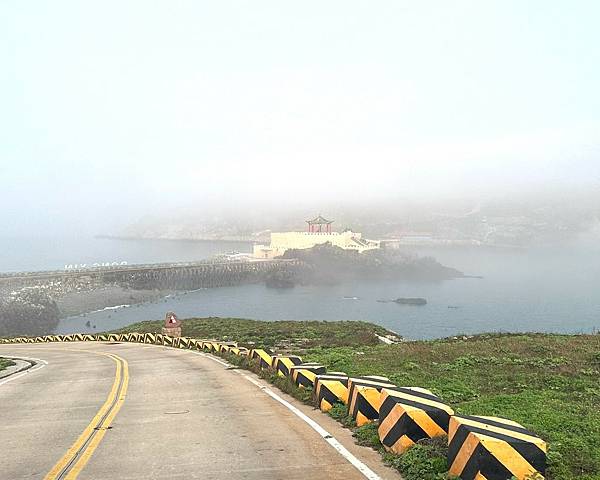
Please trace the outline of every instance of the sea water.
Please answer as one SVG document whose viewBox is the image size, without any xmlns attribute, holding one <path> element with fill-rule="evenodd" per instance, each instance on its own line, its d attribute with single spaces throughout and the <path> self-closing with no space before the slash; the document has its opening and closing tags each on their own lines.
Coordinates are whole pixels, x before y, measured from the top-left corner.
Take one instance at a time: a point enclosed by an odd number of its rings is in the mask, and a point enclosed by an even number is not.
<svg viewBox="0 0 600 480">
<path fill-rule="evenodd" d="M 358 281 L 330 286 L 298 286 L 288 289 L 272 289 L 262 285 L 246 285 L 200 290 L 172 296 L 153 302 L 97 312 L 91 314 L 63 319 L 57 329 L 57 333 L 93 332 L 117 328 L 139 321 L 163 319 L 166 312 L 173 310 L 180 318 L 214 316 L 247 318 L 263 320 L 366 320 L 386 327 L 409 339 L 424 339 L 485 332 L 529 332 L 591 333 L 600 328 L 600 249 L 595 241 L 580 240 L 561 245 L 512 250 L 475 247 L 411 247 L 410 252 L 434 257 L 443 264 L 483 278 L 464 278 L 438 282 Z M 130 259 L 131 263 L 175 260 L 184 261 L 195 260 L 213 253 L 232 250 L 249 251 L 252 245 L 213 242 L 122 241 L 96 240 L 105 243 L 100 250 L 88 257 L 106 256 L 106 248 L 116 258 Z M 398 297 L 425 297 L 428 303 L 424 307 L 377 302 Z"/>
</svg>

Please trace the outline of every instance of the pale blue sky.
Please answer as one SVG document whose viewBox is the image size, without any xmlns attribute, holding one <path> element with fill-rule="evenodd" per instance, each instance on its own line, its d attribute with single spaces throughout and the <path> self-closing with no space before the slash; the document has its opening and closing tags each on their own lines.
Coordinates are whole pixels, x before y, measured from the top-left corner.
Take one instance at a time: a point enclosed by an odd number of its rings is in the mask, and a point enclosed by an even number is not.
<svg viewBox="0 0 600 480">
<path fill-rule="evenodd" d="M 224 199 L 251 205 L 253 201 L 286 198 L 330 198 L 350 193 L 371 199 L 389 196 L 425 197 L 557 187 L 600 189 L 600 1 L 303 1 L 44 1 L 0 0 L 0 14 L 0 218 L 7 232 L 25 232 L 35 228 L 89 227 L 89 217 L 125 221 L 168 205 L 197 204 L 200 209 L 210 201 Z"/>
</svg>

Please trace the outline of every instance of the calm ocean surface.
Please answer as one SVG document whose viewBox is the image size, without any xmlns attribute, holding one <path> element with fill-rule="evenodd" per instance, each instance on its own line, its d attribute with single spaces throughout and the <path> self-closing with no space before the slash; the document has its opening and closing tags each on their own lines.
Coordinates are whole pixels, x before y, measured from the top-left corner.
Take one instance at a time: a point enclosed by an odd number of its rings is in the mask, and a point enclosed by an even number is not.
<svg viewBox="0 0 600 480">
<path fill-rule="evenodd" d="M 279 290 L 253 285 L 202 290 L 170 297 L 157 302 L 92 313 L 84 317 L 74 317 L 62 320 L 56 332 L 97 331 L 115 328 L 142 320 L 163 319 L 166 311 L 173 310 L 182 318 L 194 316 L 227 316 L 269 320 L 287 319 L 366 320 L 382 325 L 408 338 L 420 339 L 493 331 L 591 332 L 600 329 L 600 248 L 597 241 L 582 241 L 565 246 L 536 248 L 528 251 L 454 247 L 434 248 L 411 248 L 412 252 L 433 256 L 442 263 L 473 275 L 482 275 L 484 279 L 457 279 L 438 283 L 360 282 L 331 286 L 307 287 Z M 138 263 L 198 260 L 226 250 L 250 251 L 251 245 L 215 242 L 129 241 L 96 239 L 56 240 L 29 239 L 25 241 L 0 240 L 0 271 L 60 269 L 66 264 L 123 261 Z M 399 296 L 416 296 L 428 298 L 428 305 L 421 307 L 397 305 L 393 303 L 378 303 L 377 299 L 391 299 Z M 98 328 L 85 327 L 87 321 Z"/>
</svg>

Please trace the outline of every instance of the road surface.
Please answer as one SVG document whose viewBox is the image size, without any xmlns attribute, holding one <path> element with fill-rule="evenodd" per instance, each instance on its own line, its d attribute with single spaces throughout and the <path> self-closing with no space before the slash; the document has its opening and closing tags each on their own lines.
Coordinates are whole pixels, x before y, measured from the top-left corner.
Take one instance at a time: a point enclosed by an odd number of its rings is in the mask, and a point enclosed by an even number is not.
<svg viewBox="0 0 600 480">
<path fill-rule="evenodd" d="M 192 479 L 196 478 L 259 479 L 332 479 L 401 478 L 382 464 L 379 454 L 367 448 L 354 445 L 350 432 L 322 413 L 292 399 L 247 372 L 233 369 L 205 354 L 151 345 L 101 342 L 0 345 L 0 356 L 28 357 L 40 360 L 30 372 L 0 380 L 0 478 L 5 479 Z M 335 438 L 326 440 L 310 424 L 311 418 Z M 349 453 L 344 456 L 331 446 L 337 440 Z M 363 473 L 348 460 L 363 462 Z M 285 401 L 279 402 L 269 391 Z"/>
</svg>

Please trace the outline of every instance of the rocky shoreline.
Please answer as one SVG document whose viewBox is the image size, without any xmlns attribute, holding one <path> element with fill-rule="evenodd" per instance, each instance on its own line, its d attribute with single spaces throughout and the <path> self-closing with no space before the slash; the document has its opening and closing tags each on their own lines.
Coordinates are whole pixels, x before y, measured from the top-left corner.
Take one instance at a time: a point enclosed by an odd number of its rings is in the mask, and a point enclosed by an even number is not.
<svg viewBox="0 0 600 480">
<path fill-rule="evenodd" d="M 83 315 L 108 308 L 127 305 L 134 305 L 158 300 L 166 296 L 174 293 L 173 291 L 159 290 L 134 290 L 112 285 L 114 286 L 106 286 L 92 290 L 83 292 L 70 292 L 55 301 L 60 311 L 60 319 L 78 315 Z"/>
</svg>

